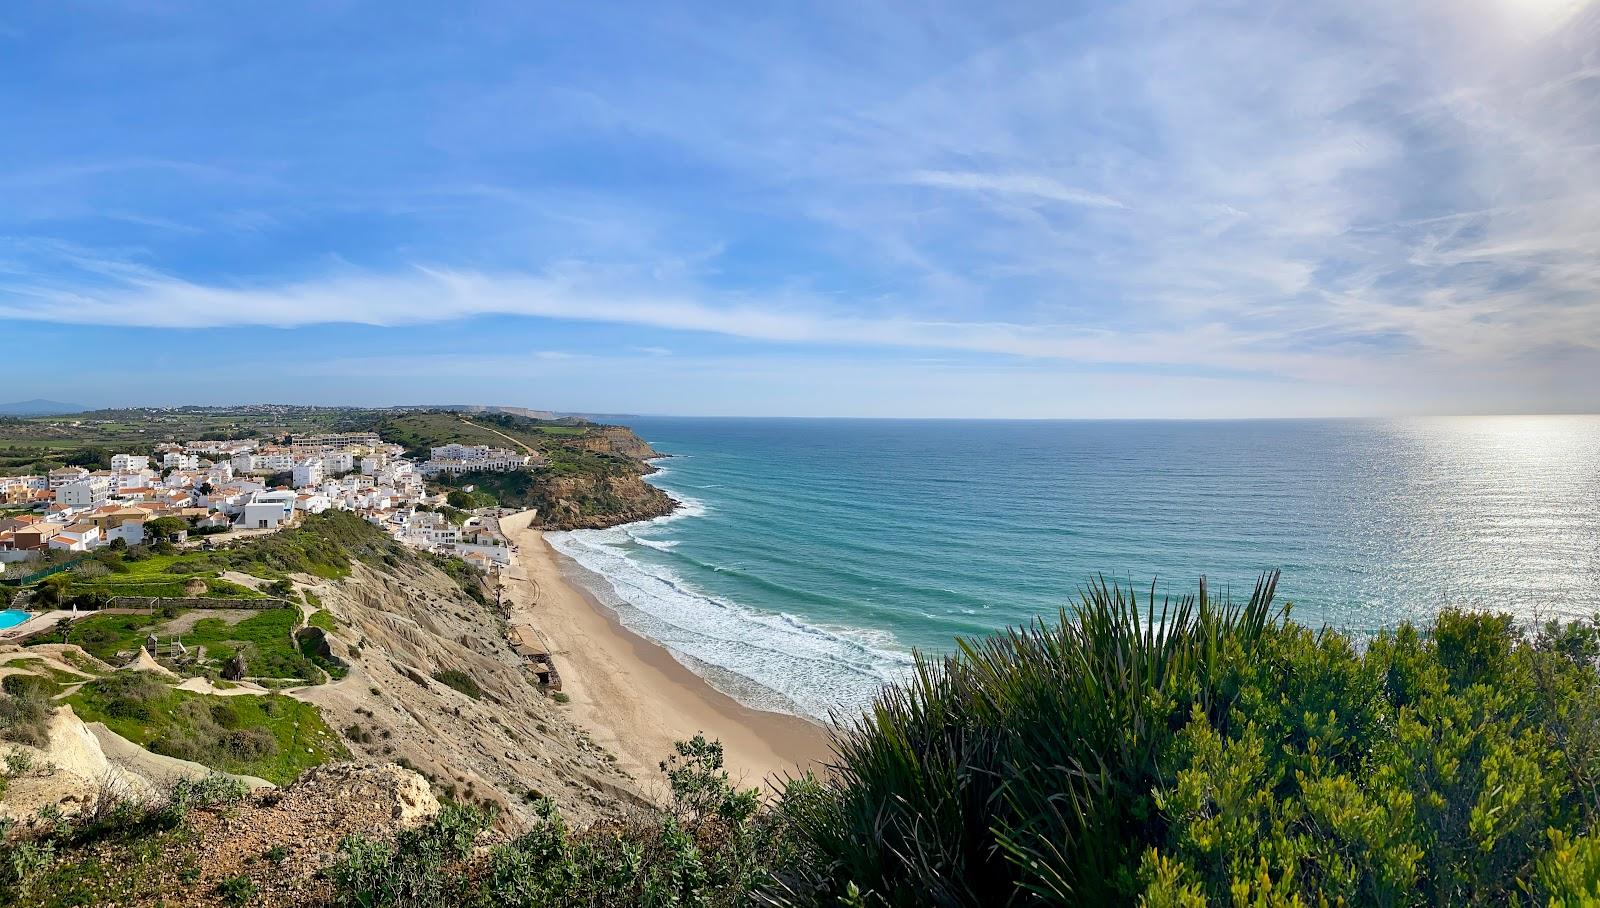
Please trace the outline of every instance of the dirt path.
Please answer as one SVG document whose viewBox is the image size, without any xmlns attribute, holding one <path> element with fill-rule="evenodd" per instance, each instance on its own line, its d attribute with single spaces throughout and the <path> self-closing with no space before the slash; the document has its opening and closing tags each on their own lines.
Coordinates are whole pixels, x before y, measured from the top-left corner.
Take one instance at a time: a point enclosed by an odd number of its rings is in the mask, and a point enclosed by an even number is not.
<svg viewBox="0 0 1600 908">
<path fill-rule="evenodd" d="M 458 417 L 461 421 L 467 424 L 492 433 L 521 448 L 525 454 L 532 455 L 536 453 L 533 448 L 523 442 L 496 429 L 476 423 L 463 417 Z"/>
</svg>

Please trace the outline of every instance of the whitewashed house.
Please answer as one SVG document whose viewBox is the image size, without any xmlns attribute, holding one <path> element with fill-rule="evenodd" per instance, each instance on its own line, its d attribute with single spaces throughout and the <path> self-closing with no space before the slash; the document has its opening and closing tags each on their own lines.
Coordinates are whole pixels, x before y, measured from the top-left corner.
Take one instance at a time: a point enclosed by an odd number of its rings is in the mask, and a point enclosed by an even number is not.
<svg viewBox="0 0 1600 908">
<path fill-rule="evenodd" d="M 140 545 L 145 541 L 144 520 L 127 520 L 104 531 L 106 544 L 108 544 L 120 538 L 128 546 Z"/>
<path fill-rule="evenodd" d="M 283 524 L 292 520 L 294 516 L 295 502 L 297 497 L 295 492 L 283 490 L 253 492 L 250 500 L 244 505 L 239 525 L 243 528 L 254 529 L 279 529 Z"/>
<path fill-rule="evenodd" d="M 78 522 L 68 526 L 49 539 L 48 546 L 53 549 L 62 549 L 72 551 L 87 551 L 103 544 L 104 538 L 99 526 L 86 522 Z"/>
</svg>

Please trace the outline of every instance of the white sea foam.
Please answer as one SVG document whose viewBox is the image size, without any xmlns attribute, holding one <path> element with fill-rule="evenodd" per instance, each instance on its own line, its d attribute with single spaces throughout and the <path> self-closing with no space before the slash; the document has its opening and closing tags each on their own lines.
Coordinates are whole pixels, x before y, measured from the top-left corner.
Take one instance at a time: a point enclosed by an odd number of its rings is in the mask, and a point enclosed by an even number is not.
<svg viewBox="0 0 1600 908">
<path fill-rule="evenodd" d="M 909 653 L 893 648 L 886 635 L 855 629 L 832 629 L 815 626 L 791 615 L 762 612 L 697 589 L 669 567 L 630 557 L 628 542 L 640 540 L 627 527 L 552 533 L 546 537 L 555 548 L 594 575 L 589 585 L 600 598 L 615 609 L 625 626 L 663 645 L 721 689 L 755 707 L 788 711 L 824 718 L 834 709 L 856 709 L 868 703 L 882 683 L 903 677 L 912 663 Z"/>
</svg>

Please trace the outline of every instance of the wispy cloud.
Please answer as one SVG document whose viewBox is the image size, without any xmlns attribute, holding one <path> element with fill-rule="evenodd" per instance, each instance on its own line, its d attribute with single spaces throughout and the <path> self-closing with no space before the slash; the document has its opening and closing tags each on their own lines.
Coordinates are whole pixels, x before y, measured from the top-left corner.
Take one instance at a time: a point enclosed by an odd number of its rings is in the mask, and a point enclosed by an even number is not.
<svg viewBox="0 0 1600 908">
<path fill-rule="evenodd" d="M 908 183 L 947 189 L 998 193 L 1019 196 L 1029 196 L 1042 200 L 1101 208 L 1124 208 L 1128 206 L 1111 197 L 1065 185 L 1049 176 L 1032 174 L 964 172 L 924 170 L 911 173 L 905 178 Z"/>
</svg>

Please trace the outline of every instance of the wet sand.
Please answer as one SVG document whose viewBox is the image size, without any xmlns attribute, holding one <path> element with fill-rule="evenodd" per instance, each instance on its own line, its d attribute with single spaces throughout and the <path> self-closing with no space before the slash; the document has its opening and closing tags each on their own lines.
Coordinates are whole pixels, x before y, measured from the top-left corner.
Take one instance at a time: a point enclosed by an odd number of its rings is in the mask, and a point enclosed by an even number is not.
<svg viewBox="0 0 1600 908">
<path fill-rule="evenodd" d="M 573 718 L 601 745 L 618 756 L 621 766 L 646 785 L 662 783 L 657 764 L 671 752 L 673 743 L 700 732 L 723 743 L 730 775 L 747 787 L 819 767 L 830 755 L 825 731 L 818 725 L 799 717 L 753 709 L 720 692 L 676 660 L 665 648 L 622 627 L 613 611 L 563 575 L 564 558 L 550 547 L 539 530 L 527 529 L 529 512 L 502 517 L 501 529 L 518 549 L 514 565 L 502 573 L 512 626 L 532 628 L 554 655 Z"/>
</svg>

